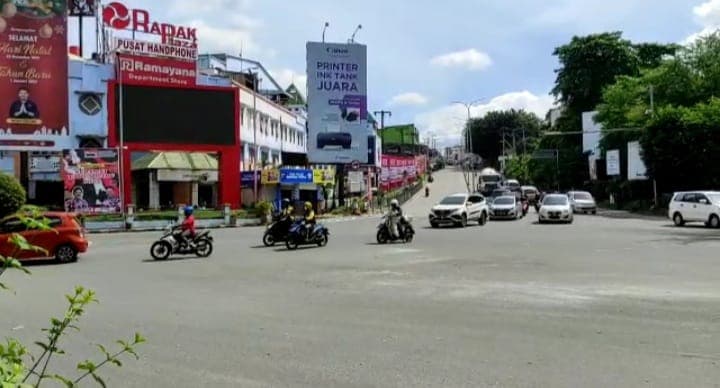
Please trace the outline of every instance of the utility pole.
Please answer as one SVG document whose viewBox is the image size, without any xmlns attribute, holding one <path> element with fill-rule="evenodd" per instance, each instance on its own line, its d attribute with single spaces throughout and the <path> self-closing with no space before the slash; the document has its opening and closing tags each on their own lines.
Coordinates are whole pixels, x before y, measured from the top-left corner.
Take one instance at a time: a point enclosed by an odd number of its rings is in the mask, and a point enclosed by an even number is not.
<svg viewBox="0 0 720 388">
<path fill-rule="evenodd" d="M 392 113 L 391 111 L 381 110 L 379 111 L 372 112 L 376 115 L 378 115 L 380 116 L 380 120 L 381 126 L 380 124 L 381 129 L 384 129 L 385 125 L 385 116 L 392 117 Z"/>
</svg>

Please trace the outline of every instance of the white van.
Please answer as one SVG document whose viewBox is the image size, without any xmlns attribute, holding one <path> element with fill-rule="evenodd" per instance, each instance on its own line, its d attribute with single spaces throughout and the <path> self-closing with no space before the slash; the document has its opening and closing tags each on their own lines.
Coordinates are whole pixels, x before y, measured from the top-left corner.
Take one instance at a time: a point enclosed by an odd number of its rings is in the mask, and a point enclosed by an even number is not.
<svg viewBox="0 0 720 388">
<path fill-rule="evenodd" d="M 675 226 L 682 226 L 689 222 L 703 222 L 706 226 L 714 228 L 720 228 L 720 192 L 714 191 L 695 191 L 693 192 L 678 192 L 674 194 L 669 206 L 668 217 L 673 220 Z"/>
</svg>

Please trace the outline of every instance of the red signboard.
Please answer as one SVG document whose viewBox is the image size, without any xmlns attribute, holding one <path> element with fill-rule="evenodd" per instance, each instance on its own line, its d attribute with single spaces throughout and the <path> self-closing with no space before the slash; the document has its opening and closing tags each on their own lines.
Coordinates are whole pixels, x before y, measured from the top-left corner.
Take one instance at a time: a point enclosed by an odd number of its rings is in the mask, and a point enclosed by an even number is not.
<svg viewBox="0 0 720 388">
<path fill-rule="evenodd" d="M 3 2 L 0 24 L 0 118 L 0 135 L 18 134 L 53 135 L 67 135 L 68 119 L 68 67 L 67 44 L 67 4 L 65 0 L 48 2 L 48 5 L 38 6 L 33 2 Z"/>
<path fill-rule="evenodd" d="M 120 30 L 129 30 L 162 36 L 162 42 L 168 44 L 191 47 L 195 46 L 197 39 L 197 33 L 195 28 L 179 26 L 167 23 L 160 23 L 151 19 L 148 11 L 140 9 L 128 9 L 124 4 L 117 2 L 112 2 L 104 6 L 103 11 L 103 21 L 105 25 Z"/>
<path fill-rule="evenodd" d="M 196 84 L 197 73 L 196 66 L 196 62 L 165 58 L 158 58 L 145 56 L 118 54 L 118 62 L 120 77 L 123 83 L 130 83 L 154 86 L 194 87 Z"/>
</svg>

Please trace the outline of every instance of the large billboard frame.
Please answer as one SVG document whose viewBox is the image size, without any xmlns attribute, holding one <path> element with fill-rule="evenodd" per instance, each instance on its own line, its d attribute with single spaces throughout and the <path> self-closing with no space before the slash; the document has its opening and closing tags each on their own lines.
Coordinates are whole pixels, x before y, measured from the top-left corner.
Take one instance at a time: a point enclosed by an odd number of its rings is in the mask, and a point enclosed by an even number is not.
<svg viewBox="0 0 720 388">
<path fill-rule="evenodd" d="M 354 162 L 364 162 L 368 160 L 369 137 L 373 135 L 368 122 L 367 95 L 367 46 L 355 43 L 306 42 L 306 70 L 308 78 L 308 137 L 307 146 L 308 158 L 311 163 L 326 164 L 350 164 Z"/>
</svg>

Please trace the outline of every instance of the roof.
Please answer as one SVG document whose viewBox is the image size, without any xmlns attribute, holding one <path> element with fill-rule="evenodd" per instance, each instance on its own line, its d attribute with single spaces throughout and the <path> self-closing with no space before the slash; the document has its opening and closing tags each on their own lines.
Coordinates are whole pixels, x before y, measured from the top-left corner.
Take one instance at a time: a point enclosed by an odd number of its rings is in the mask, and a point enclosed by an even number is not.
<svg viewBox="0 0 720 388">
<path fill-rule="evenodd" d="M 287 105 L 297 105 L 304 106 L 306 105 L 306 101 L 302 94 L 295 84 L 293 82 L 286 90 L 287 94 L 289 94 L 290 98 Z"/>
<path fill-rule="evenodd" d="M 132 162 L 132 170 L 157 170 L 161 169 L 168 170 L 218 170 L 218 160 L 210 154 L 204 153 L 165 152 L 159 153 L 150 153 L 137 159 Z"/>
</svg>

